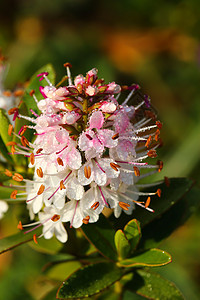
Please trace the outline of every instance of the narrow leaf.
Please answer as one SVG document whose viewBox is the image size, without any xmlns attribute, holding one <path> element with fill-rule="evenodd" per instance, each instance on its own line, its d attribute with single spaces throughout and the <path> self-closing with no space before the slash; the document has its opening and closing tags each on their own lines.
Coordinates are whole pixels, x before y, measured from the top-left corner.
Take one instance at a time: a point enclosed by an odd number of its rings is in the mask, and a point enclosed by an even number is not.
<svg viewBox="0 0 200 300">
<path fill-rule="evenodd" d="M 200 194 L 200 188 L 194 186 L 183 198 L 178 201 L 173 205 L 163 214 L 161 218 L 156 219 L 143 228 L 142 237 L 139 247 L 145 249 L 157 246 L 163 239 L 168 237 L 171 233 L 185 222 L 197 209 L 200 205 L 200 200 L 199 202 Z"/>
<path fill-rule="evenodd" d="M 184 297 L 174 284 L 160 276 L 159 274 L 142 269 L 138 269 L 134 274 L 132 280 L 128 282 L 125 286 L 125 288 L 138 294 L 148 299 L 167 299 L 180 300 L 184 300 Z"/>
<path fill-rule="evenodd" d="M 119 262 L 118 265 L 125 267 L 146 267 L 144 266 L 153 267 L 162 266 L 167 264 L 171 262 L 172 259 L 170 254 L 162 250 L 158 249 L 154 248 L 156 249 L 151 249 L 135 256 L 133 257 Z"/>
<path fill-rule="evenodd" d="M 125 227 L 124 228 L 124 232 L 128 240 L 131 245 L 131 250 L 133 251 L 137 246 L 140 240 L 141 236 L 141 231 L 139 222 L 135 219 L 134 219 L 130 221 L 129 221 Z"/>
<path fill-rule="evenodd" d="M 117 260 L 117 252 L 116 252 L 114 240 L 115 232 L 106 218 L 101 214 L 99 219 L 97 223 L 93 223 L 88 225 L 82 225 L 81 230 L 85 236 L 103 256 L 108 258 L 112 260 Z"/>
<path fill-rule="evenodd" d="M 11 141 L 12 141 L 12 136 L 8 135 L 8 128 L 10 124 L 10 122 L 4 110 L 2 109 L 0 109 L 0 138 L 1 136 L 0 150 L 3 156 L 10 162 L 12 162 L 12 159 L 9 153 L 11 150 L 11 146 L 6 146 L 7 143 Z"/>
<path fill-rule="evenodd" d="M 92 264 L 84 267 L 78 270 L 66 279 L 61 286 L 58 291 L 57 295 L 57 299 L 76 299 L 85 297 L 89 297 L 99 293 L 110 286 L 117 281 L 120 280 L 124 273 L 123 269 L 119 268 L 113 263 L 100 263 L 96 264 Z"/>
<path fill-rule="evenodd" d="M 39 229 L 36 229 L 32 232 L 25 234 L 23 231 L 13 235 L 6 237 L 2 239 L 0 239 L 0 254 L 1 254 L 14 248 L 28 242 L 33 240 L 33 234 L 35 234 L 38 236 L 41 232 L 41 228 L 37 228 Z"/>
<path fill-rule="evenodd" d="M 130 249 L 131 248 L 129 243 L 123 231 L 122 230 L 118 230 L 115 235 L 115 243 L 116 247 L 119 257 L 119 259 L 123 259 L 127 257 L 129 253 Z"/>
</svg>

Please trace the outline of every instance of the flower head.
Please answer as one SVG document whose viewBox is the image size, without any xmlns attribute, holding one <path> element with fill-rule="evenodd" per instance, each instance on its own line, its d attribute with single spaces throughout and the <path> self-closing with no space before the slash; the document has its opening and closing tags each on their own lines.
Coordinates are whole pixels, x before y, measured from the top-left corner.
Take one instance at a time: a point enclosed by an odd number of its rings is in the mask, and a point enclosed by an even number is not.
<svg viewBox="0 0 200 300">
<path fill-rule="evenodd" d="M 129 93 L 123 103 L 117 102 L 122 88 L 114 82 L 107 84 L 97 78 L 97 69 L 90 70 L 85 76 L 78 74 L 73 83 L 69 69 L 70 65 L 66 65 L 69 82 L 68 86 L 56 87 L 48 81 L 48 73 L 44 72 L 38 75 L 40 81 L 47 81 L 48 85 L 40 87 L 41 99 L 39 100 L 33 95 L 40 113 L 31 118 L 19 114 L 17 118 L 23 118 L 34 123 L 25 127 L 30 128 L 35 132 L 35 140 L 29 143 L 23 135 L 24 127 L 20 131 L 18 136 L 22 142 L 15 145 L 15 153 L 30 157 L 30 168 L 34 168 L 33 180 L 28 180 L 16 174 L 13 179 L 26 183 L 26 192 L 20 194 L 17 198 L 25 199 L 32 219 L 38 214 L 39 226 L 43 225 L 43 236 L 48 239 L 55 235 L 62 242 L 67 241 L 67 234 L 63 224 L 69 222 L 71 227 L 77 228 L 84 224 L 95 222 L 105 207 L 113 208 L 116 218 L 123 212 L 131 215 L 136 204 L 148 210 L 153 211 L 149 206 L 149 197 L 161 193 L 144 193 L 140 191 L 138 183 L 139 179 L 160 170 L 161 164 L 152 165 L 147 163 L 146 159 L 150 157 L 156 157 L 156 149 L 160 143 L 159 135 L 161 123 L 157 121 L 151 110 L 148 97 L 142 95 L 140 103 L 128 105 L 138 91 L 138 86 L 134 85 L 128 88 Z M 148 203 L 141 203 L 138 199 L 140 195 L 147 195 Z M 152 169 L 149 173 L 142 174 L 142 169 Z"/>
</svg>

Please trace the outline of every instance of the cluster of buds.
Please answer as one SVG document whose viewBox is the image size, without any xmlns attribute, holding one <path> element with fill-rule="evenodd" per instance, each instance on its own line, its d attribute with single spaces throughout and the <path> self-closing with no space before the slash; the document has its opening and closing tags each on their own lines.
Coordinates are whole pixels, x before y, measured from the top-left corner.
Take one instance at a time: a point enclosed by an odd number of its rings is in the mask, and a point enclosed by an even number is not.
<svg viewBox="0 0 200 300">
<path fill-rule="evenodd" d="M 37 218 L 36 222 L 22 227 L 35 224 L 36 226 L 25 232 L 29 232 L 40 226 L 44 226 L 42 236 L 47 239 L 51 238 L 54 234 L 62 242 L 67 242 L 67 234 L 64 223 L 69 222 L 71 227 L 77 228 L 84 224 L 96 222 L 100 214 L 106 207 L 114 210 L 114 216 L 119 217 L 122 211 L 128 214 L 132 214 L 134 207 L 138 205 L 152 212 L 154 211 L 149 207 L 151 196 L 156 195 L 160 197 L 161 193 L 160 189 L 153 193 L 147 193 L 139 190 L 146 185 L 138 184 L 138 180 L 162 169 L 162 162 L 160 161 L 153 165 L 146 162 L 149 157 L 156 158 L 156 149 L 160 144 L 160 133 L 161 123 L 156 118 L 150 107 L 150 99 L 140 94 L 138 84 L 122 88 L 114 82 L 105 84 L 103 79 L 98 79 L 96 69 L 90 70 L 85 76 L 79 75 L 72 81 L 70 71 L 71 65 L 67 63 L 66 67 L 69 85 L 56 87 L 49 81 L 47 72 L 38 74 L 39 80 L 48 84 L 40 87 L 41 100 L 37 99 L 34 90 L 30 93 L 37 105 L 40 115 L 32 110 L 33 117 L 26 116 L 19 114 L 17 108 L 10 110 L 10 114 L 14 113 L 14 117 L 21 118 L 33 123 L 22 127 L 17 135 L 20 143 L 12 143 L 12 152 L 16 155 L 23 155 L 30 158 L 29 168 L 34 168 L 34 175 L 32 180 L 24 178 L 21 174 L 11 172 L 7 170 L 6 174 L 16 181 L 20 182 L 19 189 L 24 191 L 19 193 L 17 186 L 10 196 L 14 199 L 25 201 L 32 220 Z M 35 142 L 28 141 L 23 134 L 29 128 L 35 132 Z M 127 96 L 120 105 L 118 100 L 122 90 L 126 90 Z M 128 105 L 136 94 L 140 95 L 137 105 Z M 140 195 L 146 196 L 146 201 L 142 202 L 138 200 Z M 143 173 L 142 169 L 151 169 Z M 18 228 L 22 228 L 21 221 Z"/>
</svg>

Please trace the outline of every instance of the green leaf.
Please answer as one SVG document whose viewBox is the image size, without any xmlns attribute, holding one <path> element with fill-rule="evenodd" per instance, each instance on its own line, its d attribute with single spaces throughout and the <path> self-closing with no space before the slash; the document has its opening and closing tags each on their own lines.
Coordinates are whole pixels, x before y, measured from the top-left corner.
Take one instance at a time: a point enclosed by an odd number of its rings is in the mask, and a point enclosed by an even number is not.
<svg viewBox="0 0 200 300">
<path fill-rule="evenodd" d="M 3 141 L 0 135 L 0 152 L 5 159 L 10 163 L 13 164 L 13 160 L 11 155 L 9 154 L 8 150 Z"/>
<path fill-rule="evenodd" d="M 117 260 L 117 252 L 116 252 L 114 240 L 115 232 L 106 218 L 101 214 L 99 219 L 98 222 L 87 225 L 82 225 L 81 230 L 90 243 L 94 245 L 94 246 L 103 256 L 112 260 Z"/>
<path fill-rule="evenodd" d="M 154 220 L 146 226 L 144 226 L 142 233 L 142 238 L 139 247 L 144 248 L 148 248 L 157 246 L 162 240 L 166 238 L 176 229 L 180 226 L 196 211 L 200 204 L 199 197 L 200 199 L 200 189 L 197 187 L 193 187 L 187 194 L 173 205 L 162 215 L 162 217 Z"/>
<path fill-rule="evenodd" d="M 129 253 L 130 249 L 131 248 L 129 243 L 123 231 L 122 230 L 118 230 L 115 235 L 115 244 L 119 257 L 119 259 L 123 259 L 127 257 Z"/>
<path fill-rule="evenodd" d="M 144 266 L 153 267 L 162 266 L 167 264 L 171 262 L 172 259 L 170 254 L 164 251 L 159 249 L 154 248 L 149 250 L 148 250 L 133 257 L 119 262 L 118 264 L 119 266 L 128 267 L 146 267 Z"/>
<path fill-rule="evenodd" d="M 23 231 L 13 235 L 6 237 L 2 239 L 0 239 L 0 254 L 1 254 L 10 250 L 23 244 L 33 240 L 33 234 L 36 234 L 37 236 L 41 234 L 41 228 L 38 228 L 33 231 L 28 233 L 26 233 Z"/>
<path fill-rule="evenodd" d="M 55 236 L 54 236 L 50 239 L 46 239 L 43 237 L 42 236 L 39 240 L 38 238 L 38 244 L 37 244 L 34 242 L 30 243 L 30 246 L 37 251 L 43 253 L 51 254 L 55 254 L 63 248 L 63 243 L 59 242 Z"/>
<path fill-rule="evenodd" d="M 10 122 L 4 110 L 2 109 L 0 109 L 0 138 L 1 136 L 0 145 L 0 150 L 2 154 L 8 161 L 12 163 L 12 159 L 10 155 L 8 154 L 11 150 L 11 146 L 6 146 L 7 143 L 11 141 L 12 141 L 12 136 L 9 136 L 8 133 L 8 129 Z"/>
<path fill-rule="evenodd" d="M 162 299 L 185 300 L 181 293 L 173 283 L 165 279 L 159 275 L 159 274 L 142 269 L 140 269 L 135 272 L 133 277 L 131 281 L 128 282 L 125 286 L 125 288 L 138 294 L 148 299 L 156 299 L 154 300 L 161 299 Z"/>
<path fill-rule="evenodd" d="M 78 270 L 66 279 L 59 289 L 57 295 L 57 299 L 75 299 L 85 297 L 89 297 L 98 293 L 99 293 L 110 286 L 117 281 L 120 280 L 124 273 L 123 269 L 119 268 L 113 263 L 100 263 L 96 264 L 92 264 L 84 267 Z"/>
<path fill-rule="evenodd" d="M 129 221 L 125 227 L 124 228 L 124 232 L 131 246 L 131 250 L 133 251 L 137 246 L 140 240 L 141 236 L 141 231 L 139 222 L 135 219 Z"/>
<path fill-rule="evenodd" d="M 4 171 L 0 171 L 0 181 L 1 183 L 5 181 L 10 180 L 10 177 L 6 175 Z M 1 197 L 1 192 L 0 194 L 0 199 Z M 1 189 L 1 185 L 0 187 Z"/>
<path fill-rule="evenodd" d="M 165 212 L 185 195 L 191 188 L 193 184 L 194 184 L 192 180 L 185 178 L 170 178 L 170 185 L 168 188 L 165 183 L 158 185 L 153 188 L 148 188 L 148 192 L 156 192 L 158 188 L 162 190 L 161 199 L 156 196 L 152 197 L 151 204 L 152 209 L 156 212 L 152 213 L 144 209 L 137 206 L 134 212 L 134 217 L 139 221 L 142 228 L 148 224 L 153 220 L 162 216 L 163 213 Z M 124 214 L 122 214 L 118 220 L 114 220 L 111 216 L 112 221 L 117 229 L 125 225 L 132 217 Z M 146 201 L 146 197 L 140 197 L 139 201 Z"/>
<path fill-rule="evenodd" d="M 68 261 L 70 262 L 65 262 L 59 263 L 51 267 L 47 273 L 48 277 L 49 278 L 57 280 L 63 281 L 63 278 L 65 278 L 69 276 L 81 267 L 81 263 L 78 261 Z"/>
<path fill-rule="evenodd" d="M 38 79 L 37 75 L 43 72 L 47 72 L 49 73 L 48 78 L 53 85 L 55 84 L 55 72 L 51 64 L 47 64 L 41 68 L 32 76 L 28 85 L 26 89 L 25 94 L 23 98 L 23 100 L 26 104 L 29 112 L 29 115 L 32 116 L 31 112 L 29 110 L 31 109 L 40 114 L 40 110 L 39 110 L 35 101 L 32 96 L 29 95 L 29 93 L 33 90 L 35 91 L 35 95 L 38 100 L 43 99 L 43 97 L 40 92 L 39 89 L 40 85 L 44 86 L 48 85 L 44 78 L 43 81 L 39 81 L 39 77 Z"/>
</svg>

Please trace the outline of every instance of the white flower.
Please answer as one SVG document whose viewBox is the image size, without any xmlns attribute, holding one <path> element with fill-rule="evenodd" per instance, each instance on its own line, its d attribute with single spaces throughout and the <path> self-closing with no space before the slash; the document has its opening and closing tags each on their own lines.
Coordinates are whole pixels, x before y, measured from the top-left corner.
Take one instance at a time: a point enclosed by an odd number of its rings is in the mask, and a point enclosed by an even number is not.
<svg viewBox="0 0 200 300">
<path fill-rule="evenodd" d="M 7 202 L 0 200 L 0 220 L 3 216 L 5 212 L 6 213 L 8 209 L 8 205 Z"/>
</svg>

